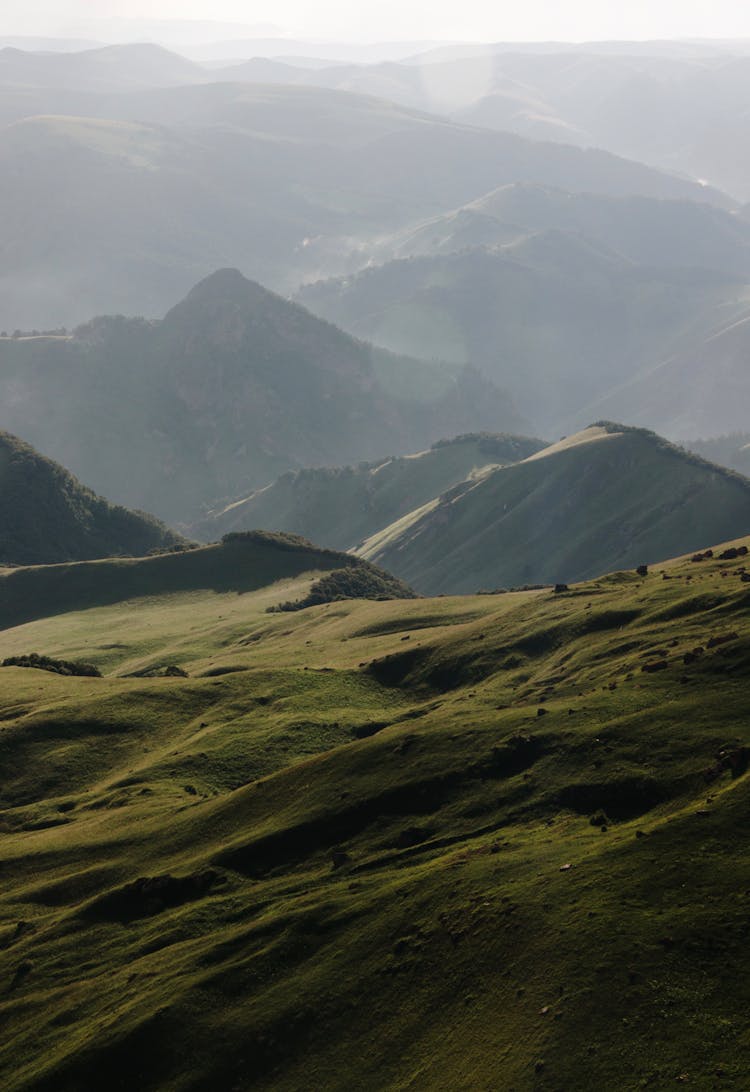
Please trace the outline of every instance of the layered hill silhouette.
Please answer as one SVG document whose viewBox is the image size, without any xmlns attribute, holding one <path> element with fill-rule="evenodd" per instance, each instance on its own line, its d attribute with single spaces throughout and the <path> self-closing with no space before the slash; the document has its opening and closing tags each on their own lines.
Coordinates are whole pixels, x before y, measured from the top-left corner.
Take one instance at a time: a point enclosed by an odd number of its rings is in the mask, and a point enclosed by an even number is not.
<svg viewBox="0 0 750 1092">
<path fill-rule="evenodd" d="M 158 314 L 200 278 L 219 266 L 236 266 L 276 290 L 293 291 L 305 280 L 359 268 L 358 250 L 372 239 L 461 206 L 505 183 L 524 182 L 597 193 L 706 200 L 731 208 L 731 200 L 698 184 L 598 151 L 537 142 L 455 123 L 378 99 L 322 88 L 215 82 L 109 94 L 35 87 L 0 90 L 0 203 L 5 211 L 0 231 L 0 252 L 14 256 L 0 265 L 0 329 L 71 325 L 101 311 Z"/>
<path fill-rule="evenodd" d="M 115 501 L 150 510 L 171 521 L 194 519 L 203 506 L 269 482 L 289 467 L 332 465 L 425 446 L 442 436 L 480 429 L 526 431 L 509 399 L 473 370 L 409 361 L 371 348 L 231 270 L 223 270 L 204 280 L 160 322 L 116 317 L 96 319 L 67 338 L 0 339 L 0 425 L 22 435 Z"/>
<path fill-rule="evenodd" d="M 200 539 L 213 540 L 228 532 L 247 530 L 258 527 L 299 534 L 321 545 L 348 549 L 465 479 L 473 472 L 489 466 L 517 462 L 545 446 L 540 441 L 519 437 L 475 433 L 436 443 L 428 450 L 417 454 L 340 468 L 309 468 L 285 474 L 272 484 L 211 513 L 204 519 L 191 525 L 190 532 Z"/>
<path fill-rule="evenodd" d="M 604 244 L 574 231 L 552 229 L 521 233 L 508 244 L 387 262 L 349 277 L 323 281 L 305 287 L 296 297 L 319 315 L 392 350 L 429 358 L 439 352 L 452 361 L 471 360 L 511 393 L 519 409 L 538 433 L 559 433 L 577 412 L 575 428 L 590 420 L 596 400 L 612 393 L 605 415 L 630 420 L 629 408 L 618 400 L 619 387 L 667 357 L 689 351 L 717 329 L 746 313 L 744 276 L 701 269 L 640 266 Z M 634 421 L 655 426 L 659 421 Z"/>
<path fill-rule="evenodd" d="M 113 505 L 84 486 L 62 466 L 41 455 L 29 444 L 6 432 L 0 432 L 0 564 L 36 565 L 124 555 L 141 556 L 155 550 L 179 546 L 185 540 L 150 515 Z"/>
<path fill-rule="evenodd" d="M 424 594 L 461 593 L 482 589 L 587 579 L 609 570 L 633 568 L 750 533 L 750 480 L 673 446 L 647 430 L 605 423 L 591 427 L 515 464 L 463 483 L 373 536 L 361 549 L 362 555 L 402 577 Z"/>
<path fill-rule="evenodd" d="M 474 246 L 500 246 L 518 242 L 528 234 L 549 231 L 573 232 L 639 265 L 655 268 L 698 268 L 721 270 L 747 277 L 750 272 L 750 222 L 733 213 L 701 201 L 667 200 L 635 195 L 616 197 L 593 193 L 570 192 L 548 186 L 512 183 L 501 187 L 456 210 L 405 230 L 382 242 L 375 256 L 381 260 L 452 253 Z"/>
</svg>

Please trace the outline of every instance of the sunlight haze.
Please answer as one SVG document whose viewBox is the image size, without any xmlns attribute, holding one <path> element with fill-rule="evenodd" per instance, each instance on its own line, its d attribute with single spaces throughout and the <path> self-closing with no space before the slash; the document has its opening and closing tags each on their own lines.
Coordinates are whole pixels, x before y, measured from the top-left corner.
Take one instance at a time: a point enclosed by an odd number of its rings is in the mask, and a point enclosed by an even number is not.
<svg viewBox="0 0 750 1092">
<path fill-rule="evenodd" d="M 459 4 L 438 0 L 411 0 L 406 4 L 391 0 L 368 0 L 355 5 L 343 0 L 327 0 L 314 4 L 301 0 L 245 4 L 239 0 L 158 0 L 154 3 L 116 0 L 50 0 L 28 4 L 4 16 L 5 33 L 81 34 L 102 31 L 109 20 L 197 20 L 216 23 L 217 35 L 227 34 L 227 23 L 263 36 L 279 34 L 359 40 L 417 37 L 435 40 L 457 39 L 486 41 L 634 39 L 689 37 L 739 37 L 750 35 L 750 9 L 734 0 L 720 0 L 710 5 L 700 0 L 640 0 L 626 4 L 585 0 L 560 3 L 555 0 L 532 0 L 524 5 L 476 0 Z"/>
</svg>

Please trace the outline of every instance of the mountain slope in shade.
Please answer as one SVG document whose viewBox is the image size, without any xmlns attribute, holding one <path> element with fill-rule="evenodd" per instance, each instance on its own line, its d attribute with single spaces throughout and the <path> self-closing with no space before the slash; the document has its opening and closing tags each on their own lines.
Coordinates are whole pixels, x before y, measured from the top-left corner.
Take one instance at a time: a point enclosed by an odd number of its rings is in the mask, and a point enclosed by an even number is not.
<svg viewBox="0 0 750 1092">
<path fill-rule="evenodd" d="M 747 310 L 745 278 L 729 273 L 639 266 L 602 244 L 573 231 L 548 230 L 522 235 L 511 245 L 393 261 L 352 276 L 311 284 L 296 297 L 314 312 L 357 335 L 389 349 L 429 359 L 439 353 L 454 361 L 471 361 L 510 392 L 521 413 L 530 420 L 536 433 L 559 433 L 570 416 L 634 377 L 646 366 L 688 345 Z M 627 412 L 614 404 L 607 415 L 629 420 Z"/>
<path fill-rule="evenodd" d="M 424 593 L 463 593 L 475 589 L 587 579 L 607 570 L 624 569 L 697 550 L 750 532 L 750 481 L 692 455 L 643 430 L 603 422 L 511 466 L 489 473 L 477 481 L 466 482 L 369 540 L 361 549 L 362 555 L 391 570 Z"/>
<path fill-rule="evenodd" d="M 94 320 L 69 339 L 0 340 L 0 425 L 23 435 L 115 501 L 153 511 L 170 521 L 194 519 L 203 507 L 267 483 L 292 467 L 339 464 L 428 445 L 442 436 L 478 429 L 524 431 L 523 424 L 506 397 L 473 370 L 396 358 L 356 340 L 232 270 L 222 270 L 203 281 L 160 322 L 110 317 Z"/>
<path fill-rule="evenodd" d="M 521 460 L 544 446 L 540 441 L 519 437 L 476 434 L 436 443 L 427 451 L 404 457 L 393 457 L 368 464 L 338 468 L 310 468 L 285 474 L 272 484 L 211 514 L 190 528 L 192 534 L 201 539 L 212 540 L 225 533 L 259 527 L 299 534 L 325 546 L 348 549 L 487 465 L 501 465 Z"/>
<path fill-rule="evenodd" d="M 629 381 L 618 385 L 604 397 L 588 403 L 570 421 L 579 424 L 594 413 L 610 416 L 615 412 L 627 420 L 686 441 L 698 436 L 708 437 L 747 430 L 750 401 L 750 373 L 747 366 L 750 353 L 750 316 L 744 306 L 741 316 L 710 335 L 697 338 L 677 352 L 657 359 L 655 366 L 644 368 Z"/>
<path fill-rule="evenodd" d="M 0 563 L 29 564 L 33 565 L 125 555 L 141 556 L 153 550 L 178 545 L 185 540 L 151 516 L 113 505 L 84 486 L 63 467 L 40 455 L 30 445 L 7 433 L 0 431 Z"/>
</svg>

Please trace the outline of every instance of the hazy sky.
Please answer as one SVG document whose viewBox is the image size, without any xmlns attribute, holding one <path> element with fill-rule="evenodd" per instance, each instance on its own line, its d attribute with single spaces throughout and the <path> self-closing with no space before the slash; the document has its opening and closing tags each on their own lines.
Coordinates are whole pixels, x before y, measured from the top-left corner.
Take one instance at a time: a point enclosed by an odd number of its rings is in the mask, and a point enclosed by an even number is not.
<svg viewBox="0 0 750 1092">
<path fill-rule="evenodd" d="M 613 38 L 750 36 L 750 3 L 746 0 L 541 0 L 329 0 L 24 0 L 0 0 L 0 33 L 86 33 L 82 20 L 96 20 L 108 17 L 202 19 L 252 24 L 273 24 L 287 34 L 367 40 L 383 38 L 490 40 L 576 40 Z"/>
</svg>

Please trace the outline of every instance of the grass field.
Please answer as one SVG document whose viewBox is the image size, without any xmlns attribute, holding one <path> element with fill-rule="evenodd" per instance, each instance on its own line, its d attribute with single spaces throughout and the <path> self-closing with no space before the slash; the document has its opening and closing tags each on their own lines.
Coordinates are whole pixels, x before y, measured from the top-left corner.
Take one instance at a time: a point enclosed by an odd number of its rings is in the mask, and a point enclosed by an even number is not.
<svg viewBox="0 0 750 1092">
<path fill-rule="evenodd" d="M 55 1090 L 351 1089 L 592 1090 L 746 1088 L 750 1062 L 748 955 L 750 867 L 744 843 L 750 801 L 747 776 L 750 595 L 741 560 L 657 565 L 646 577 L 617 573 L 568 590 L 386 602 L 338 602 L 291 614 L 266 614 L 267 606 L 304 595 L 313 577 L 301 574 L 256 590 L 179 590 L 47 617 L 0 631 L 0 658 L 30 652 L 95 662 L 103 679 L 70 678 L 22 668 L 0 668 L 0 1083 L 5 1090 Z M 176 664 L 188 678 L 135 678 L 132 673 Z"/>
</svg>

